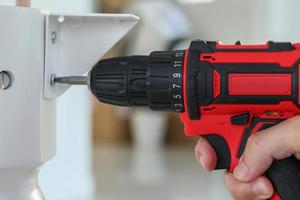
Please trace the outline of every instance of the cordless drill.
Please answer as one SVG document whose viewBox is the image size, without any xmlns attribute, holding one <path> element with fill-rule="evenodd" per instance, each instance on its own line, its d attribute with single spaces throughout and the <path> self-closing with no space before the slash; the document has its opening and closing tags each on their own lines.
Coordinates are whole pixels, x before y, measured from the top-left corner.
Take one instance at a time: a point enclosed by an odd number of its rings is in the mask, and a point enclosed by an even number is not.
<svg viewBox="0 0 300 200">
<path fill-rule="evenodd" d="M 300 113 L 300 44 L 269 42 L 263 45 L 241 45 L 240 41 L 233 45 L 223 45 L 217 42 L 194 40 L 188 49 L 176 51 L 156 51 L 147 56 L 132 56 L 100 60 L 86 77 L 54 77 L 53 82 L 63 84 L 87 84 L 94 95 L 102 102 L 122 106 L 148 106 L 154 110 L 179 112 L 184 125 L 185 135 L 190 136 L 204 136 L 215 150 L 217 155 L 217 162 L 216 169 L 226 169 L 233 170 L 243 153 L 247 141 L 250 136 L 260 131 L 275 125 Z M 271 200 L 300 200 L 300 164 L 296 158 L 291 157 L 286 159 L 275 161 L 265 174 L 271 181 L 276 191 Z"/>
</svg>

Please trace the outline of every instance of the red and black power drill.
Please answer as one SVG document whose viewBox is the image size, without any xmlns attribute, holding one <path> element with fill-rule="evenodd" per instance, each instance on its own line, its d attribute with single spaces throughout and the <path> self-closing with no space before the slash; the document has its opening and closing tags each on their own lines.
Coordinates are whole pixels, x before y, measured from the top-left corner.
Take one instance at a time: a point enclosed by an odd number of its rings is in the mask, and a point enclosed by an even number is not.
<svg viewBox="0 0 300 200">
<path fill-rule="evenodd" d="M 152 109 L 160 111 L 165 110 L 180 112 L 186 136 L 204 136 L 216 151 L 218 160 L 216 169 L 226 169 L 233 170 L 242 154 L 249 136 L 279 123 L 300 113 L 300 44 L 282 43 L 269 42 L 264 45 L 242 45 L 238 42 L 234 45 L 224 45 L 214 42 L 195 40 L 187 50 L 177 51 L 161 51 L 153 52 L 148 56 L 135 56 L 114 58 L 102 60 L 92 69 L 89 76 L 83 77 L 60 77 L 54 78 L 54 82 L 68 84 L 88 84 L 92 92 L 100 101 L 111 104 L 123 106 L 148 106 Z M 272 198 L 274 200 L 300 200 L 300 163 L 294 156 L 284 160 L 275 161 L 265 174 L 271 181 L 276 191 Z"/>
</svg>

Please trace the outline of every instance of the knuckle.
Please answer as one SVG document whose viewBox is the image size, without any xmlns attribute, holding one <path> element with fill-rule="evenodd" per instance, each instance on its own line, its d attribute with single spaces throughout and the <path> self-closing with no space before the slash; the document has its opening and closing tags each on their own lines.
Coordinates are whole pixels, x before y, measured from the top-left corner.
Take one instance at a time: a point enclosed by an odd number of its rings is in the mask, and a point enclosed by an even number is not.
<svg viewBox="0 0 300 200">
<path fill-rule="evenodd" d="M 268 150 L 264 145 L 261 137 L 260 136 L 260 132 L 259 134 L 251 135 L 248 140 L 247 142 L 246 149 L 250 150 L 252 154 L 253 153 L 260 154 L 262 156 L 268 157 L 272 157 L 270 152 Z"/>
<path fill-rule="evenodd" d="M 233 188 L 231 192 L 230 192 L 233 198 L 237 200 L 241 199 L 245 199 L 243 192 L 237 187 Z"/>
<path fill-rule="evenodd" d="M 260 150 L 261 146 L 259 143 L 261 141 L 258 139 L 258 135 L 251 135 L 248 140 L 247 142 L 247 146 L 252 148 L 253 147 L 255 149 L 259 148 Z"/>
<path fill-rule="evenodd" d="M 300 135 L 300 114 L 299 116 L 295 116 L 290 119 L 289 120 L 289 125 L 290 125 L 287 131 L 286 137 L 287 139 L 287 145 L 291 151 L 295 153 L 300 152 L 300 139 L 299 141 Z"/>
<path fill-rule="evenodd" d="M 231 184 L 226 184 L 226 186 L 228 190 L 232 196 L 235 196 L 237 192 L 237 187 Z"/>
<path fill-rule="evenodd" d="M 229 190 L 232 195 L 236 198 L 240 196 L 239 193 L 240 192 L 238 187 L 236 185 L 235 187 L 231 186 Z"/>
<path fill-rule="evenodd" d="M 226 178 L 227 179 L 230 179 L 225 177 L 225 186 L 226 184 L 227 189 L 229 192 L 233 197 L 237 197 L 241 195 L 239 195 L 240 192 L 239 187 L 231 182 L 232 181 L 228 181 L 228 180 L 226 182 Z"/>
<path fill-rule="evenodd" d="M 228 172 L 226 172 L 224 177 L 224 181 L 227 189 L 231 195 L 234 200 L 238 200 L 245 199 L 245 190 L 244 192 L 243 188 L 241 184 L 233 180 L 234 179 L 230 173 Z"/>
</svg>

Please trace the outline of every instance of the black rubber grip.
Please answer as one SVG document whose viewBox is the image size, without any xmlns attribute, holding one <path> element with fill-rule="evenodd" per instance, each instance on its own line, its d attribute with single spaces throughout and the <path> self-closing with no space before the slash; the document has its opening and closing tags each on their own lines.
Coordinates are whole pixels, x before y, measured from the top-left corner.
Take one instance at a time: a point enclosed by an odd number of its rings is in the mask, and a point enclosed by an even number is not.
<svg viewBox="0 0 300 200">
<path fill-rule="evenodd" d="M 281 199 L 282 200 L 300 200 L 300 161 L 293 156 L 282 160 L 274 161 L 270 168 L 267 170 L 266 175 L 270 180 Z M 221 135 L 214 134 L 204 136 L 216 152 L 217 156 L 217 164 L 215 169 L 229 169 L 231 160 L 230 150 L 228 145 L 226 141 Z M 260 131 L 275 125 L 281 122 L 283 120 L 269 120 L 257 118 L 254 118 L 251 124 L 245 131 L 244 136 L 245 141 L 241 143 L 246 143 L 250 135 L 248 132 L 250 133 L 253 128 L 256 127 L 258 122 L 266 123 L 261 126 Z M 246 144 L 241 144 L 240 148 L 241 154 L 243 153 L 245 148 Z"/>
<path fill-rule="evenodd" d="M 282 160 L 274 161 L 270 168 L 267 170 L 266 175 L 270 180 L 281 199 L 282 200 L 300 200 L 300 161 L 293 156 Z M 217 161 L 216 170 L 221 169 L 229 169 L 231 161 L 231 156 L 229 147 L 225 139 L 220 135 L 215 134 L 212 134 L 204 136 L 212 147 L 213 147 L 217 155 Z M 275 125 L 281 122 L 283 120 L 267 120 L 263 119 L 255 118 L 249 128 L 252 130 L 257 124 L 257 122 L 268 122 L 261 127 L 259 131 L 261 131 L 265 129 Z M 241 153 L 243 153 L 245 145 L 241 145 Z M 246 136 L 245 143 L 250 135 L 250 134 L 246 135 L 247 131 L 245 131 Z M 270 122 L 274 122 L 271 125 Z"/>
<path fill-rule="evenodd" d="M 274 161 L 271 167 L 267 170 L 266 174 L 269 179 L 270 179 L 274 187 L 281 198 L 283 200 L 299 200 L 300 198 L 300 162 L 295 157 L 291 157 L 283 160 L 275 161 Z"/>
<path fill-rule="evenodd" d="M 217 155 L 217 163 L 215 168 L 216 170 L 221 169 L 229 169 L 231 161 L 230 149 L 226 141 L 222 136 L 214 134 L 210 135 L 208 135 L 204 136 L 209 143 L 214 149 Z"/>
<path fill-rule="evenodd" d="M 282 160 L 274 161 L 271 166 L 267 171 L 266 174 L 269 179 L 270 179 L 274 187 L 278 194 L 281 198 L 281 200 L 299 200 L 300 198 L 300 161 L 298 160 L 293 156 Z M 279 121 L 274 121 L 274 124 L 265 124 L 261 127 L 259 131 L 261 131 L 277 124 L 281 122 Z"/>
</svg>

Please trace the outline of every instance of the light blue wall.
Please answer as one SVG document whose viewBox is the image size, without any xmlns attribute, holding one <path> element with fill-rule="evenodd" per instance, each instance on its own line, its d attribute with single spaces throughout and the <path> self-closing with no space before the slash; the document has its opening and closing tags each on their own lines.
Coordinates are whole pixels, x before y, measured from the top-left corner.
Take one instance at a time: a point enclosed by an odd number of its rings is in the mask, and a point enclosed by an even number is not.
<svg viewBox="0 0 300 200">
<path fill-rule="evenodd" d="M 299 25 L 300 14 L 299 10 L 300 2 L 299 0 L 269 0 L 270 2 L 270 13 L 269 17 L 270 25 L 270 32 L 275 39 L 283 41 L 287 41 L 300 42 L 300 23 Z"/>
</svg>

